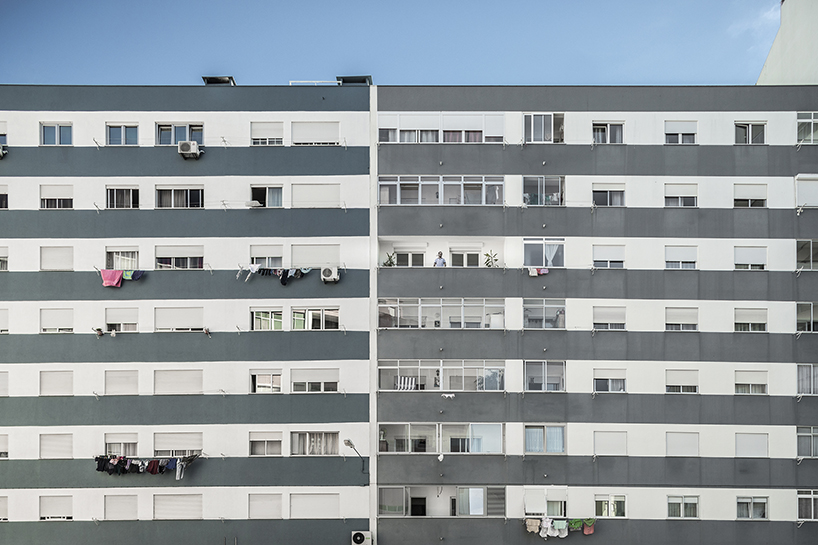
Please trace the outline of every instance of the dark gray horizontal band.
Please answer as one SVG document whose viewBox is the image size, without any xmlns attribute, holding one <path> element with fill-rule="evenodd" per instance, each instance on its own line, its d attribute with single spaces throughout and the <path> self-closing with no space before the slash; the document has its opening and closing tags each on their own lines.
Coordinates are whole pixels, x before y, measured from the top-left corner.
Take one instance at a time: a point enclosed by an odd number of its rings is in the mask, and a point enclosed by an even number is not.
<svg viewBox="0 0 818 545">
<path fill-rule="evenodd" d="M 139 281 L 123 281 L 120 288 L 103 287 L 101 277 L 95 272 L 2 272 L 0 278 L 0 301 L 30 301 L 93 300 L 105 301 L 156 300 L 262 299 L 295 298 L 303 299 L 318 298 L 368 297 L 369 289 L 369 271 L 359 269 L 340 270 L 341 280 L 337 283 L 325 283 L 320 279 L 320 269 L 314 269 L 299 279 L 291 279 L 284 287 L 279 277 L 253 275 L 246 283 L 247 269 L 236 279 L 237 268 L 232 271 L 217 270 L 211 275 L 209 270 L 177 270 L 147 271 Z M 245 322 L 240 325 L 244 330 L 249 322 Z M 100 263 L 103 253 L 104 249 L 100 247 Z"/>
<path fill-rule="evenodd" d="M 194 86 L 86 86 L 42 85 L 1 85 L 0 90 L 0 101 L 4 110 L 19 111 L 55 111 L 59 112 L 88 111 L 135 112 L 143 111 L 222 112 L 255 111 L 271 112 L 282 111 L 369 111 L 369 87 L 303 86 L 238 86 L 234 87 Z"/>
<path fill-rule="evenodd" d="M 96 177 L 153 176 L 168 179 L 178 176 L 207 177 L 222 176 L 315 176 L 365 175 L 369 173 L 369 147 L 319 146 L 271 147 L 266 146 L 225 148 L 220 146 L 209 146 L 199 160 L 184 160 L 174 146 L 152 147 L 38 147 L 11 147 L 3 159 L 0 171 L 0 180 L 5 176 L 28 177 Z M 100 196 L 100 203 L 104 202 L 104 196 Z"/>
<path fill-rule="evenodd" d="M 782 107 L 792 111 L 818 111 L 818 101 L 814 86 L 752 86 L 378 86 L 378 108 L 379 112 L 400 111 L 459 111 L 582 112 L 607 111 L 618 112 L 641 111 L 659 112 L 682 111 L 781 111 Z"/>
<path fill-rule="evenodd" d="M 441 463 L 435 455 L 378 456 L 378 485 L 420 485 L 439 486 L 449 484 L 514 485 L 621 486 L 633 487 L 732 488 L 812 488 L 818 478 L 818 460 L 807 460 L 798 465 L 795 459 L 656 457 L 598 456 L 595 462 L 591 456 L 549 456 L 460 455 L 446 454 Z"/>
<path fill-rule="evenodd" d="M 807 270 L 797 277 L 793 272 L 771 271 L 632 270 L 597 270 L 592 275 L 590 269 L 551 269 L 547 275 L 531 278 L 525 269 L 453 268 L 381 268 L 378 272 L 378 297 L 490 297 L 636 299 L 701 300 L 813 301 L 818 293 L 818 274 Z"/>
<path fill-rule="evenodd" d="M 363 331 L 271 331 L 267 332 L 241 333 L 212 332 L 211 338 L 199 332 L 121 334 L 115 338 L 105 337 L 98 339 L 92 334 L 78 334 L 4 335 L 0 338 L 3 348 L 0 352 L 0 363 L 16 364 L 50 362 L 80 363 L 85 362 L 144 362 L 257 361 L 261 362 L 318 360 L 369 359 L 369 332 Z"/>
<path fill-rule="evenodd" d="M 800 151 L 794 146 L 730 146 L 596 145 L 592 150 L 590 145 L 515 145 L 505 146 L 497 144 L 390 144 L 378 146 L 379 174 L 424 175 L 470 174 L 493 175 L 592 175 L 625 176 L 649 175 L 654 176 L 790 176 L 818 171 L 818 146 L 801 146 Z"/>
<path fill-rule="evenodd" d="M 378 395 L 378 421 L 383 422 L 537 422 L 657 424 L 789 426 L 814 426 L 818 421 L 818 396 L 803 396 L 799 402 L 794 396 L 653 394 L 633 394 L 601 393 L 594 397 L 589 393 L 541 392 L 456 392 L 454 400 L 441 398 L 440 392 L 395 392 L 381 391 Z"/>
<path fill-rule="evenodd" d="M 276 543 L 289 544 L 302 543 L 340 545 L 349 545 L 352 531 L 368 530 L 369 519 L 306 520 L 227 520 L 216 520 L 154 521 L 150 520 L 130 521 L 101 521 L 97 524 L 91 521 L 53 522 L 10 522 L 0 524 L 0 542 L 21 545 L 61 544 L 66 545 L 86 545 L 90 543 L 115 543 L 119 545 L 177 545 L 192 544 L 233 545 L 238 544 L 269 543 L 273 535 Z"/>
<path fill-rule="evenodd" d="M 223 238 L 256 237 L 270 237 L 368 236 L 369 232 L 369 211 L 364 209 L 288 209 L 226 210 L 104 210 L 100 212 L 84 210 L 0 210 L 0 230 L 4 238 L 85 239 L 112 238 L 218 237 Z M 101 193 L 99 204 L 103 205 L 105 198 Z"/>
<path fill-rule="evenodd" d="M 455 359 L 608 360 L 685 361 L 815 363 L 818 352 L 818 335 L 803 335 L 798 339 L 792 334 L 742 333 L 703 333 L 599 331 L 592 336 L 591 331 L 541 330 L 511 331 L 489 330 L 390 330 L 378 330 L 378 354 L 381 359 Z"/>
<path fill-rule="evenodd" d="M 758 545 L 774 543 L 785 543 L 791 545 L 814 545 L 817 529 L 814 523 L 807 522 L 803 527 L 797 529 L 794 512 L 791 521 L 780 521 L 646 520 L 629 519 L 625 520 L 599 519 L 594 526 L 594 535 L 589 539 L 608 545 L 639 545 L 655 543 L 665 545 Z M 419 517 L 391 518 L 383 517 L 378 520 L 378 544 L 383 545 L 409 545 L 439 543 L 442 538 L 447 545 L 530 545 L 541 539 L 537 536 L 528 533 L 520 520 L 486 519 L 477 517 L 459 518 L 435 518 Z M 568 536 L 574 542 L 587 537 L 576 531 Z M 585 510 L 579 510 L 590 516 L 594 505 L 589 503 Z"/>
<path fill-rule="evenodd" d="M 149 426 L 161 423 L 179 425 L 320 423 L 355 422 L 369 422 L 368 394 L 319 393 L 309 394 L 292 394 L 212 395 L 100 396 L 98 400 L 93 397 L 0 397 L 0 412 L 3 426 Z"/>
<path fill-rule="evenodd" d="M 592 215 L 589 207 L 547 207 L 507 208 L 491 206 L 401 206 L 380 206 L 378 216 L 379 236 L 410 235 L 445 236 L 610 237 L 689 238 L 785 239 L 812 238 L 818 230 L 818 211 L 806 210 L 799 216 L 791 209 L 633 208 L 597 208 Z"/>
<path fill-rule="evenodd" d="M 212 457 L 199 459 L 185 471 L 184 479 L 178 481 L 169 473 L 153 475 L 146 473 L 115 475 L 96 471 L 96 463 L 93 458 L 64 460 L 4 460 L 0 465 L 0 481 L 5 489 L 30 488 L 84 488 L 165 487 L 176 490 L 199 486 L 229 487 L 250 486 L 368 486 L 369 475 L 361 472 L 361 460 L 354 454 L 345 458 L 338 456 L 316 457 L 272 457 L 222 458 L 209 452 Z"/>
</svg>

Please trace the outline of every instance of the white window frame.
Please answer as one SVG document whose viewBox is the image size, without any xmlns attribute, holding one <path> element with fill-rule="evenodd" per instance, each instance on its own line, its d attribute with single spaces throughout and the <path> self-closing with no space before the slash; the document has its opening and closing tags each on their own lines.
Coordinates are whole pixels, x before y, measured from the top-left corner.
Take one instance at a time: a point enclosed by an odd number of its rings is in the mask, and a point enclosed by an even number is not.
<svg viewBox="0 0 818 545">
<path fill-rule="evenodd" d="M 767 309 L 763 309 L 767 312 L 767 321 L 763 322 L 736 322 L 734 316 L 734 332 L 743 332 L 764 333 L 768 332 L 768 328 L 769 312 Z M 737 310 L 746 310 L 744 309 L 734 309 Z"/>
<path fill-rule="evenodd" d="M 505 390 L 505 360 L 379 360 L 378 366 L 379 376 L 379 390 L 386 391 L 442 391 L 496 392 Z M 460 388 L 455 388 L 451 386 L 460 382 Z M 496 385 L 496 388 L 487 388 L 486 385 Z M 382 385 L 385 379 L 389 388 Z M 475 387 L 466 389 L 467 384 Z"/>
<path fill-rule="evenodd" d="M 251 201 L 259 202 L 263 208 L 284 208 L 283 197 L 283 185 L 251 185 Z M 275 205 L 271 204 L 270 191 L 275 189 L 279 190 L 279 199 L 281 203 L 280 205 Z M 263 189 L 263 198 L 260 199 L 259 191 Z"/>
<path fill-rule="evenodd" d="M 73 125 L 69 122 L 40 122 L 40 146 L 62 146 L 64 147 L 73 146 Z M 53 127 L 55 132 L 55 143 L 45 143 L 45 127 Z M 64 142 L 62 136 L 62 128 L 69 128 L 68 142 Z"/>
<path fill-rule="evenodd" d="M 697 196 L 668 196 L 664 196 L 665 202 L 664 206 L 667 208 L 680 208 L 697 207 Z"/>
<path fill-rule="evenodd" d="M 291 433 L 291 456 L 295 457 L 306 456 L 338 456 L 340 448 L 339 444 L 340 438 L 339 432 L 333 432 L 313 431 L 303 432 L 295 431 Z M 319 444 L 321 452 L 316 452 L 312 453 L 308 452 L 295 452 L 298 448 L 298 436 L 305 436 L 304 445 L 307 451 L 311 450 L 311 446 L 315 439 Z"/>
<path fill-rule="evenodd" d="M 157 123 L 156 128 L 156 146 L 175 146 L 182 141 L 195 141 L 200 145 L 204 145 L 203 128 L 203 123 L 191 122 L 193 123 Z M 161 143 L 162 135 L 165 130 L 169 131 L 170 137 L 170 142 Z M 184 138 L 178 138 L 178 130 L 184 129 Z"/>
<path fill-rule="evenodd" d="M 106 123 L 106 146 L 126 147 L 135 147 L 139 146 L 138 131 L 138 123 Z M 137 130 L 136 139 L 136 143 L 127 143 L 127 130 L 132 128 Z M 120 135 L 120 143 L 111 143 L 111 134 L 114 129 L 119 129 Z"/>
<path fill-rule="evenodd" d="M 378 204 L 388 206 L 402 205 L 421 206 L 502 206 L 505 202 L 505 181 L 503 176 L 463 176 L 457 175 L 435 176 L 379 176 Z M 480 197 L 478 203 L 473 193 L 479 185 Z"/>
<path fill-rule="evenodd" d="M 275 309 L 254 309 L 250 310 L 250 331 L 283 331 L 283 309 L 279 308 Z"/>
<path fill-rule="evenodd" d="M 252 437 L 253 431 L 250 432 L 249 447 L 249 457 L 283 457 L 283 438 L 273 439 L 253 439 Z M 263 454 L 259 453 L 254 453 L 254 446 L 263 448 L 264 452 Z"/>
<path fill-rule="evenodd" d="M 525 206 L 565 206 L 565 176 L 523 176 L 523 202 Z M 537 183 L 537 191 L 532 200 L 532 193 L 525 191 L 527 180 L 529 184 Z M 546 192 L 548 186 L 553 186 L 554 182 L 558 184 L 558 189 L 556 193 L 550 193 Z"/>
<path fill-rule="evenodd" d="M 523 122 L 524 132 L 524 140 L 526 144 L 533 143 L 564 143 L 564 113 L 548 112 L 536 112 L 532 113 L 525 113 Z M 536 139 L 535 130 L 535 118 L 542 117 L 541 124 L 543 128 L 541 137 Z M 547 124 L 550 125 L 550 138 L 546 138 L 546 115 L 548 119 Z"/>
<path fill-rule="evenodd" d="M 524 428 L 524 450 L 525 454 L 551 455 L 566 455 L 567 436 L 566 438 L 567 425 L 563 423 L 561 424 L 533 424 L 525 423 Z M 526 435 L 527 429 L 538 429 L 542 430 L 543 438 L 543 450 L 529 450 Z M 548 429 L 555 429 L 558 428 L 562 430 L 562 450 L 558 451 L 554 450 L 549 450 L 548 433 Z"/>
<path fill-rule="evenodd" d="M 340 317 L 340 309 L 336 307 L 334 308 L 293 308 L 291 312 L 292 318 L 292 331 L 319 330 L 337 330 L 341 328 Z M 313 320 L 318 315 L 320 322 L 320 327 L 313 327 Z M 303 322 L 299 325 L 297 314 L 303 314 Z M 336 321 L 327 321 L 328 316 L 334 316 Z M 302 324 L 304 327 L 297 327 Z M 330 326 L 334 323 L 335 327 Z"/>
<path fill-rule="evenodd" d="M 106 269 L 121 270 L 134 270 L 138 269 L 139 259 L 139 254 L 138 250 L 132 250 L 128 251 L 122 250 L 106 250 Z M 133 260 L 133 263 L 128 263 L 127 260 Z M 124 266 L 126 265 L 134 265 L 132 266 Z M 124 259 L 126 262 L 122 263 Z"/>
<path fill-rule="evenodd" d="M 177 209 L 205 209 L 204 194 L 204 188 L 182 188 L 156 187 L 156 209 L 162 210 Z M 171 194 L 171 206 L 162 206 L 161 203 L 160 192 L 165 192 L 170 190 Z M 199 206 L 191 206 L 191 198 L 192 192 L 199 192 Z M 176 195 L 180 192 L 184 195 L 185 205 L 183 206 L 176 206 Z"/>
<path fill-rule="evenodd" d="M 809 145 L 818 144 L 818 112 L 797 112 L 797 128 L 796 137 L 798 145 Z M 800 138 L 803 133 L 806 133 L 806 137 Z"/>
<path fill-rule="evenodd" d="M 105 442 L 106 456 L 117 456 L 136 457 L 138 452 L 138 442 Z"/>
<path fill-rule="evenodd" d="M 818 395 L 818 364 L 797 364 L 797 374 L 796 385 L 797 395 Z M 809 375 L 808 380 L 809 388 L 805 388 L 810 391 L 801 391 L 806 389 L 802 387 L 802 382 L 798 377 L 806 372 Z"/>
<path fill-rule="evenodd" d="M 452 267 L 465 268 L 479 268 L 481 265 L 480 261 L 481 255 L 480 251 L 472 250 L 450 250 L 450 261 L 449 265 Z M 474 264 L 468 264 L 473 258 Z M 456 257 L 460 264 L 455 264 Z"/>
<path fill-rule="evenodd" d="M 139 188 L 111 187 L 106 187 L 106 209 L 110 210 L 123 209 L 139 209 Z M 122 192 L 123 203 L 127 202 L 127 206 L 117 206 L 118 201 L 117 196 L 117 192 Z"/>
<path fill-rule="evenodd" d="M 699 519 L 699 496 L 667 496 L 668 510 L 668 519 L 676 520 L 681 519 Z M 689 505 L 695 505 L 696 515 L 686 515 L 686 507 Z M 677 516 L 671 514 L 670 510 L 671 504 L 678 505 L 680 514 Z"/>
<path fill-rule="evenodd" d="M 565 268 L 565 238 L 523 238 L 523 252 L 525 261 L 525 249 L 526 245 L 541 247 L 541 254 L 542 260 L 537 262 L 543 264 L 526 263 L 524 260 L 524 267 L 564 268 Z M 562 264 L 554 264 L 554 259 L 556 259 L 559 253 L 559 249 L 556 250 L 550 265 L 545 254 L 547 246 L 562 246 L 562 254 L 561 258 Z"/>
<path fill-rule="evenodd" d="M 421 251 L 399 250 L 394 250 L 395 262 L 395 267 L 421 267 L 425 266 L 425 252 Z"/>
<path fill-rule="evenodd" d="M 528 376 L 527 367 L 532 366 L 535 370 L 537 366 L 541 366 L 542 371 L 541 378 L 542 378 L 541 389 L 536 389 L 532 387 L 538 383 L 525 381 L 524 388 L 525 392 L 566 392 L 566 362 L 561 360 L 546 360 L 544 361 L 525 361 L 523 369 L 525 374 L 524 379 Z M 549 368 L 553 369 L 557 368 L 561 371 L 555 374 L 549 372 Z M 553 384 L 557 386 L 552 388 Z"/>
<path fill-rule="evenodd" d="M 619 189 L 592 189 L 592 202 L 595 207 L 602 207 L 621 208 L 626 206 L 625 201 L 625 190 Z M 622 204 L 612 204 L 614 194 L 621 194 L 621 200 Z M 597 203 L 597 197 L 601 197 L 603 193 L 605 195 L 606 203 Z"/>
<path fill-rule="evenodd" d="M 751 497 L 738 496 L 737 499 L 737 520 L 769 520 L 769 497 L 759 497 L 755 496 Z M 756 504 L 763 505 L 765 506 L 764 511 L 764 517 L 755 517 L 754 508 Z M 748 516 L 739 516 L 738 509 L 738 505 L 743 503 L 748 504 Z"/>
<path fill-rule="evenodd" d="M 566 329 L 566 308 L 565 299 L 539 299 L 527 298 L 523 300 L 523 329 Z M 542 323 L 539 328 L 534 323 L 539 316 L 532 317 L 526 316 L 526 312 L 532 313 L 536 311 L 542 311 Z"/>
<path fill-rule="evenodd" d="M 620 494 L 597 494 L 594 496 L 595 512 L 595 516 L 602 519 L 609 518 L 627 518 L 627 496 Z M 622 502 L 623 512 L 620 516 L 616 514 L 616 502 Z"/>
<path fill-rule="evenodd" d="M 818 426 L 797 426 L 796 430 L 797 444 L 797 457 L 802 458 L 814 458 L 818 457 Z M 808 439 L 808 447 L 809 453 L 804 453 L 800 445 L 802 437 Z M 815 514 L 818 518 L 818 513 Z"/>
<path fill-rule="evenodd" d="M 734 123 L 735 129 L 735 145 L 766 145 L 766 129 L 767 121 L 757 121 L 743 122 L 737 121 Z M 759 126 L 762 127 L 762 142 L 754 141 L 753 131 Z M 739 128 L 746 130 L 746 141 L 739 141 Z"/>
<path fill-rule="evenodd" d="M 603 144 L 624 144 L 624 122 L 614 122 L 594 121 L 592 124 L 592 141 L 594 145 Z M 621 141 L 616 142 L 612 142 L 611 139 L 612 134 L 611 129 L 612 126 L 619 126 L 620 128 Z M 604 134 L 602 139 L 598 139 L 597 136 L 599 134 L 598 130 L 604 130 Z"/>
<path fill-rule="evenodd" d="M 797 521 L 812 520 L 818 520 L 818 490 L 797 490 Z M 805 513 L 802 509 L 802 500 L 806 500 L 805 504 L 809 506 L 809 512 Z"/>
<path fill-rule="evenodd" d="M 251 378 L 250 393 L 257 394 L 267 394 L 282 393 L 282 374 L 280 370 L 261 370 L 250 372 Z"/>
</svg>

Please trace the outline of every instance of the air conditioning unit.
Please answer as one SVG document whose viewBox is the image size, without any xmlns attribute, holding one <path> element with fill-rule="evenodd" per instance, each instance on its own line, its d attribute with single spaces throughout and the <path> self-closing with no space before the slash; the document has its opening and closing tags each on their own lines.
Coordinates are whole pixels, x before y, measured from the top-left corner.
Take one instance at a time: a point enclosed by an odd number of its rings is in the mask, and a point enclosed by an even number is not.
<svg viewBox="0 0 818 545">
<path fill-rule="evenodd" d="M 353 531 L 351 535 L 351 541 L 352 545 L 363 545 L 361 544 L 371 545 L 371 532 L 367 531 Z"/>
<path fill-rule="evenodd" d="M 5 148 L 4 146 L 0 145 L 0 159 L 2 159 L 8 152 Z"/>
<path fill-rule="evenodd" d="M 198 142 L 194 141 L 179 141 L 178 144 L 178 153 L 184 157 L 185 159 L 189 158 L 193 158 L 198 159 L 203 152 L 203 150 L 200 150 Z"/>
<path fill-rule="evenodd" d="M 321 280 L 326 283 L 329 282 L 338 282 L 340 278 L 339 270 L 338 267 L 330 267 L 328 266 L 321 269 Z"/>
</svg>

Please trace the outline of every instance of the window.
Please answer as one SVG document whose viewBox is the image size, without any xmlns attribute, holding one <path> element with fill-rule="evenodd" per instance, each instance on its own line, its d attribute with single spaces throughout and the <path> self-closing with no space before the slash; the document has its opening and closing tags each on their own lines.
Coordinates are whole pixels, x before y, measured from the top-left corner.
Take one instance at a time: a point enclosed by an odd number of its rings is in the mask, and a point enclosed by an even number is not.
<svg viewBox="0 0 818 545">
<path fill-rule="evenodd" d="M 618 207 L 625 206 L 624 198 L 625 192 L 625 188 L 624 184 L 604 184 L 594 183 L 592 187 L 592 201 L 594 206 L 601 207 Z"/>
<path fill-rule="evenodd" d="M 203 518 L 203 494 L 154 494 L 154 507 L 153 520 L 177 520 L 188 519 L 199 520 Z"/>
<path fill-rule="evenodd" d="M 818 365 L 808 364 L 797 364 L 797 394 L 802 395 L 804 394 L 809 395 L 818 394 Z"/>
<path fill-rule="evenodd" d="M 281 393 L 281 371 L 251 371 L 251 393 Z"/>
<path fill-rule="evenodd" d="M 734 184 L 734 208 L 765 208 L 767 205 L 767 184 Z"/>
<path fill-rule="evenodd" d="M 303 122 L 293 121 L 291 125 L 292 129 L 292 145 L 297 146 L 313 145 L 316 146 L 328 146 L 339 145 L 340 141 L 339 130 L 340 132 L 340 126 L 339 122 Z"/>
<path fill-rule="evenodd" d="M 251 310 L 251 330 L 256 331 L 261 331 L 282 330 L 283 326 L 283 310 L 260 310 Z"/>
<path fill-rule="evenodd" d="M 561 206 L 565 205 L 565 178 L 561 176 L 542 176 L 538 177 L 523 177 L 523 203 L 528 206 Z"/>
<path fill-rule="evenodd" d="M 68 521 L 73 520 L 72 500 L 72 496 L 39 496 L 39 520 L 44 521 Z"/>
<path fill-rule="evenodd" d="M 666 308 L 665 331 L 697 331 L 698 327 L 698 308 Z"/>
<path fill-rule="evenodd" d="M 767 332 L 767 309 L 735 309 L 735 332 Z"/>
<path fill-rule="evenodd" d="M 154 395 L 201 395 L 203 392 L 203 370 L 199 369 L 185 369 L 181 370 L 154 370 Z"/>
<path fill-rule="evenodd" d="M 624 268 L 625 246 L 603 246 L 593 245 L 593 265 L 595 268 L 618 269 Z"/>
<path fill-rule="evenodd" d="M 665 144 L 695 144 L 697 132 L 697 121 L 665 121 Z"/>
<path fill-rule="evenodd" d="M 298 455 L 321 456 L 334 455 L 338 455 L 339 449 L 338 441 L 339 437 L 338 432 L 293 432 L 291 435 L 291 455 Z"/>
<path fill-rule="evenodd" d="M 251 263 L 257 265 L 263 268 L 278 268 L 282 267 L 283 259 L 283 245 L 251 245 L 250 248 Z"/>
<path fill-rule="evenodd" d="M 72 126 L 69 124 L 51 124 L 43 123 L 41 126 L 41 145 L 47 146 L 54 145 L 68 146 L 72 145 Z"/>
<path fill-rule="evenodd" d="M 8 247 L 0 247 L 0 271 L 8 271 Z"/>
<path fill-rule="evenodd" d="M 9 450 L 8 439 L 8 434 L 0 435 L 0 459 L 8 459 Z"/>
<path fill-rule="evenodd" d="M 291 373 L 292 387 L 291 392 L 319 393 L 324 392 L 337 392 L 339 381 L 339 369 L 293 369 Z"/>
<path fill-rule="evenodd" d="M 734 249 L 735 270 L 765 270 L 767 258 L 767 247 L 744 247 L 736 246 Z"/>
<path fill-rule="evenodd" d="M 251 432 L 249 437 L 250 441 L 250 456 L 282 456 L 282 432 Z"/>
<path fill-rule="evenodd" d="M 737 497 L 737 519 L 768 519 L 767 508 L 768 498 L 764 497 Z"/>
<path fill-rule="evenodd" d="M 735 125 L 735 144 L 765 144 L 765 123 L 743 123 L 737 122 Z"/>
<path fill-rule="evenodd" d="M 454 267 L 479 267 L 480 252 L 473 251 L 460 251 L 452 250 L 450 255 L 451 259 L 449 264 Z"/>
<path fill-rule="evenodd" d="M 138 495 L 104 495 L 104 520 L 137 520 Z"/>
<path fill-rule="evenodd" d="M 665 184 L 665 207 L 697 207 L 697 185 L 693 184 Z"/>
<path fill-rule="evenodd" d="M 0 496 L 0 521 L 8 521 L 8 496 Z"/>
<path fill-rule="evenodd" d="M 395 265 L 399 267 L 420 267 L 424 266 L 425 253 L 420 251 L 416 252 L 410 251 L 401 251 L 395 250 Z"/>
<path fill-rule="evenodd" d="M 456 506 L 456 512 L 457 516 L 478 516 L 501 517 L 505 516 L 505 488 L 495 487 L 457 487 Z"/>
<path fill-rule="evenodd" d="M 73 309 L 41 309 L 40 313 L 41 329 L 41 333 L 73 333 Z"/>
<path fill-rule="evenodd" d="M 598 517 L 626 517 L 626 496 L 622 495 L 595 495 L 595 515 Z"/>
<path fill-rule="evenodd" d="M 626 324 L 626 311 L 625 307 L 593 307 L 593 330 L 625 330 Z"/>
<path fill-rule="evenodd" d="M 379 362 L 379 384 L 381 390 L 414 391 L 432 390 L 455 391 L 502 391 L 504 387 L 505 362 L 488 360 L 384 360 Z"/>
<path fill-rule="evenodd" d="M 483 143 L 483 132 L 480 130 L 443 130 L 443 143 Z"/>
<path fill-rule="evenodd" d="M 818 240 L 797 240 L 797 269 L 818 270 Z"/>
<path fill-rule="evenodd" d="M 106 247 L 106 269 L 121 270 L 133 270 L 138 269 L 138 247 Z"/>
<path fill-rule="evenodd" d="M 138 370 L 105 370 L 105 395 L 138 395 Z"/>
<path fill-rule="evenodd" d="M 818 144 L 818 112 L 797 112 L 797 140 L 798 144 Z"/>
<path fill-rule="evenodd" d="M 383 516 L 405 516 L 405 500 L 406 492 L 403 487 L 381 487 L 378 491 L 378 515 Z"/>
<path fill-rule="evenodd" d="M 547 143 L 553 142 L 558 143 L 564 142 L 564 113 L 549 114 L 525 114 L 524 119 L 525 142 L 528 143 L 532 142 Z"/>
<path fill-rule="evenodd" d="M 251 200 L 258 202 L 261 207 L 279 208 L 283 206 L 283 199 L 282 194 L 283 188 L 279 186 L 275 186 L 273 187 L 251 187 Z"/>
<path fill-rule="evenodd" d="M 73 371 L 40 371 L 40 396 L 69 396 L 73 395 Z"/>
<path fill-rule="evenodd" d="M 0 185 L 0 209 L 8 209 L 8 185 Z"/>
<path fill-rule="evenodd" d="M 203 307 L 189 307 L 185 308 L 155 308 L 155 331 L 169 331 L 173 332 L 186 331 L 203 331 Z"/>
<path fill-rule="evenodd" d="M 106 191 L 107 195 L 106 208 L 111 209 L 139 209 L 139 189 L 135 188 L 112 188 L 108 187 Z"/>
<path fill-rule="evenodd" d="M 698 370 L 666 370 L 666 393 L 683 393 L 687 394 L 694 393 L 698 393 Z"/>
<path fill-rule="evenodd" d="M 0 334 L 9 334 L 9 313 L 8 309 L 0 309 Z M 2 396 L 2 386 L 0 386 L 0 396 Z M 4 372 L 0 372 L 0 379 L 2 378 Z M 0 382 L 2 385 L 2 379 Z"/>
<path fill-rule="evenodd" d="M 818 490 L 797 490 L 798 510 L 798 520 L 814 520 L 818 519 Z"/>
<path fill-rule="evenodd" d="M 796 177 L 796 205 L 799 209 L 805 207 L 818 207 L 818 175 L 814 174 L 798 174 Z"/>
<path fill-rule="evenodd" d="M 380 424 L 379 429 L 379 452 L 402 453 L 432 453 L 439 452 L 437 447 L 438 431 L 438 424 L 408 423 L 410 424 Z"/>
<path fill-rule="evenodd" d="M 69 185 L 40 185 L 40 209 L 73 209 L 73 186 Z"/>
<path fill-rule="evenodd" d="M 735 433 L 736 457 L 768 457 L 768 434 L 764 433 Z"/>
<path fill-rule="evenodd" d="M 504 201 L 504 176 L 380 176 L 379 181 L 379 204 L 422 205 L 502 205 Z"/>
<path fill-rule="evenodd" d="M 797 457 L 818 457 L 818 427 L 807 427 L 799 426 L 797 429 Z"/>
<path fill-rule="evenodd" d="M 292 330 L 335 330 L 339 329 L 339 309 L 292 309 Z"/>
<path fill-rule="evenodd" d="M 757 394 L 762 395 L 767 394 L 767 371 L 735 371 L 735 394 Z"/>
<path fill-rule="evenodd" d="M 156 269 L 160 270 L 167 269 L 203 269 L 204 264 L 203 257 L 204 251 L 202 246 L 156 246 L 155 251 L 156 265 Z"/>
<path fill-rule="evenodd" d="M 699 432 L 666 432 L 666 455 L 669 456 L 695 457 L 699 456 Z"/>
<path fill-rule="evenodd" d="M 414 328 L 435 329 L 439 328 L 450 329 L 482 329 L 486 328 L 497 329 L 504 329 L 504 299 L 427 298 L 419 299 L 403 299 L 379 299 L 379 328 Z"/>
<path fill-rule="evenodd" d="M 527 517 L 540 517 L 544 516 L 561 518 L 566 516 L 566 508 L 567 488 L 543 487 L 536 487 L 526 486 L 524 489 L 524 503 L 525 513 Z"/>
<path fill-rule="evenodd" d="M 279 146 L 283 145 L 283 122 L 251 122 L 251 142 L 252 146 Z"/>
<path fill-rule="evenodd" d="M 203 436 L 202 432 L 156 432 L 154 435 L 154 456 L 159 457 L 184 457 L 202 453 Z"/>
<path fill-rule="evenodd" d="M 282 519 L 282 494 L 248 494 L 248 501 L 249 505 L 248 512 L 248 519 Z"/>
<path fill-rule="evenodd" d="M 538 391 L 561 392 L 565 391 L 565 361 L 527 361 L 525 364 L 525 391 Z"/>
<path fill-rule="evenodd" d="M 540 239 L 534 238 L 523 238 L 524 254 L 524 267 L 564 267 L 564 239 L 558 239 L 544 238 Z"/>
<path fill-rule="evenodd" d="M 565 426 L 560 425 L 558 426 L 525 426 L 525 453 L 565 453 Z"/>
<path fill-rule="evenodd" d="M 626 392 L 626 369 L 594 369 L 594 392 Z"/>
<path fill-rule="evenodd" d="M 436 143 L 440 141 L 439 129 L 400 129 L 399 134 L 401 143 Z M 398 141 L 396 137 L 398 133 L 395 129 L 385 129 L 383 133 L 379 131 L 379 138 L 388 138 L 388 140 L 379 140 L 382 142 L 394 142 Z"/>
<path fill-rule="evenodd" d="M 565 329 L 565 299 L 524 299 L 523 304 L 524 320 L 523 325 L 524 329 Z"/>
<path fill-rule="evenodd" d="M 40 459 L 69 459 L 73 458 L 73 434 L 40 434 L 39 438 L 40 444 Z"/>
<path fill-rule="evenodd" d="M 105 433 L 106 456 L 123 456 L 132 457 L 137 455 L 138 433 Z"/>
<path fill-rule="evenodd" d="M 666 269 L 696 269 L 697 251 L 697 247 L 693 246 L 665 246 L 665 253 Z"/>
<path fill-rule="evenodd" d="M 593 135 L 593 142 L 596 144 L 606 144 L 623 143 L 623 123 L 607 123 L 601 122 L 599 123 L 593 123 L 592 127 Z"/>
<path fill-rule="evenodd" d="M 503 424 L 441 424 L 441 452 L 446 453 L 480 453 L 495 454 L 504 452 L 504 435 Z"/>
<path fill-rule="evenodd" d="M 698 518 L 698 496 L 668 496 L 667 500 L 668 504 L 668 518 Z"/>
<path fill-rule="evenodd" d="M 138 127 L 135 125 L 119 125 L 109 124 L 106 126 L 107 130 L 107 145 L 112 146 L 138 146 Z"/>
<path fill-rule="evenodd" d="M 194 141 L 203 146 L 203 124 L 158 124 L 157 128 L 156 145 L 175 145 L 183 141 Z"/>
<path fill-rule="evenodd" d="M 0 121 L 0 147 L 4 147 L 8 145 L 7 138 L 7 121 Z"/>
<path fill-rule="evenodd" d="M 204 208 L 203 195 L 204 189 L 196 188 L 160 189 L 156 188 L 156 208 Z"/>
</svg>

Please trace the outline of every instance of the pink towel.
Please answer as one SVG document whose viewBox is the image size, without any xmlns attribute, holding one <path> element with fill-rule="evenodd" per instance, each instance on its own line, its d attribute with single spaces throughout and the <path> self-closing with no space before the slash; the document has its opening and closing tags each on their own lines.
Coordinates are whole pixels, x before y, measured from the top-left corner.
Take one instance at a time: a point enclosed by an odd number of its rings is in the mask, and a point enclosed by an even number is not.
<svg viewBox="0 0 818 545">
<path fill-rule="evenodd" d="M 120 287 L 123 275 L 123 270 L 105 270 L 104 268 L 101 272 L 104 287 Z"/>
</svg>

